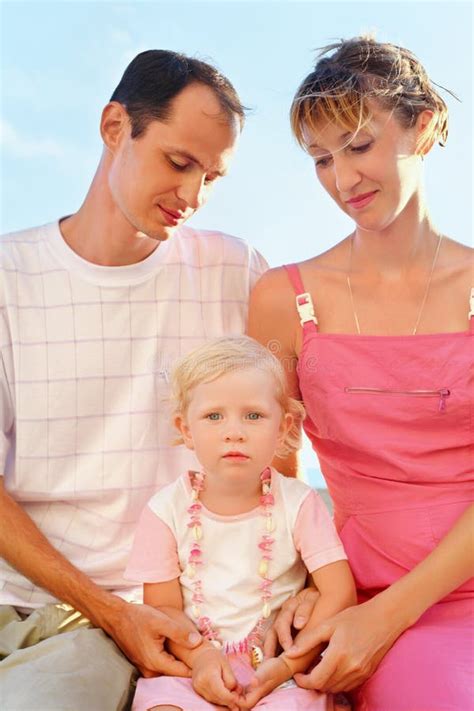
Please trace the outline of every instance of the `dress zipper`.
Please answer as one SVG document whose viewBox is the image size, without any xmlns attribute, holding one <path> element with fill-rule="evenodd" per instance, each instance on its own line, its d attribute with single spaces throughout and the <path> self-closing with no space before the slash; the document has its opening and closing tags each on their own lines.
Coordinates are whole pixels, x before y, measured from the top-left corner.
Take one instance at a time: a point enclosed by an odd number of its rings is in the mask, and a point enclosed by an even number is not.
<svg viewBox="0 0 474 711">
<path fill-rule="evenodd" d="M 443 413 L 446 409 L 446 400 L 450 395 L 450 390 L 446 388 L 443 388 L 435 390 L 399 390 L 375 388 L 363 387 L 345 387 L 344 390 L 346 393 L 361 394 L 365 393 L 370 394 L 403 395 L 419 397 L 439 397 L 439 411 Z"/>
</svg>

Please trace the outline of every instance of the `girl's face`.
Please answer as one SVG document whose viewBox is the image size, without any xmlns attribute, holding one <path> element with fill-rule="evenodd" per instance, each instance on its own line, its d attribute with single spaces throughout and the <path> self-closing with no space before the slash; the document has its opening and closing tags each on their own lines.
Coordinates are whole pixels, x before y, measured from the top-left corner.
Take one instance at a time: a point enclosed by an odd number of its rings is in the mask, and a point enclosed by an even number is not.
<svg viewBox="0 0 474 711">
<path fill-rule="evenodd" d="M 402 212 L 420 189 L 422 172 L 420 155 L 416 151 L 417 139 L 431 118 L 431 113 L 426 111 L 419 115 L 416 125 L 409 129 L 404 128 L 393 113 L 374 108 L 372 119 L 364 129 L 352 134 L 342 127 L 334 123 L 321 123 L 312 130 L 307 129 L 304 136 L 315 165 L 317 178 L 342 210 L 352 218 L 361 229 L 379 231 L 388 227 Z"/>
<path fill-rule="evenodd" d="M 193 449 L 207 474 L 231 479 L 253 477 L 258 481 L 259 474 L 271 463 L 277 447 L 281 444 L 292 421 L 291 414 L 284 414 L 275 396 L 276 384 L 273 374 L 257 367 L 227 372 L 210 382 L 202 383 L 193 388 L 186 413 L 175 420 L 187 447 Z"/>
</svg>

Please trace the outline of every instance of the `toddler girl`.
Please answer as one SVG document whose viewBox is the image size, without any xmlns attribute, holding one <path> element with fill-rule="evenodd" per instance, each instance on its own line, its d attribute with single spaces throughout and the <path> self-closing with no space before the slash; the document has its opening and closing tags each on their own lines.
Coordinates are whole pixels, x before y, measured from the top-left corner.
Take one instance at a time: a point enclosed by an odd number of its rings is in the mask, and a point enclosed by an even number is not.
<svg viewBox="0 0 474 711">
<path fill-rule="evenodd" d="M 174 422 L 186 447 L 194 451 L 201 466 L 200 471 L 188 472 L 153 496 L 141 517 L 126 576 L 144 583 L 144 602 L 155 607 L 184 610 L 203 635 L 203 643 L 191 651 L 169 641 L 169 651 L 188 665 L 193 678 L 161 677 L 139 679 L 133 711 L 162 710 L 206 711 L 217 708 L 246 709 L 329 711 L 333 706 L 332 697 L 298 688 L 291 678 L 319 655 L 320 648 L 297 660 L 287 659 L 285 655 L 263 661 L 263 636 L 285 600 L 302 589 L 309 572 L 320 595 L 309 625 L 301 633 L 355 602 L 355 588 L 345 554 L 326 509 L 316 492 L 299 480 L 286 478 L 270 466 L 274 457 L 299 448 L 299 426 L 304 413 L 302 405 L 288 396 L 282 366 L 272 354 L 251 338 L 233 337 L 210 342 L 188 354 L 175 368 L 172 379 L 175 404 Z M 268 681 L 258 684 L 258 665 Z"/>
</svg>

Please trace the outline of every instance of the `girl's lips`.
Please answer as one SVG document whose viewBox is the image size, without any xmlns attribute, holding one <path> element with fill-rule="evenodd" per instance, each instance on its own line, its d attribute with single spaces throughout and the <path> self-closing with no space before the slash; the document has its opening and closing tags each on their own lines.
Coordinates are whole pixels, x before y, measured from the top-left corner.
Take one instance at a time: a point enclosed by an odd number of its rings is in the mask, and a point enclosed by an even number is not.
<svg viewBox="0 0 474 711">
<path fill-rule="evenodd" d="M 242 453 L 238 452 L 232 452 L 224 455 L 224 458 L 231 459 L 238 459 L 245 460 L 249 458 L 248 456 Z"/>
<path fill-rule="evenodd" d="M 366 206 L 373 200 L 377 193 L 377 191 L 373 191 L 369 193 L 366 193 L 346 201 L 346 205 L 347 204 L 356 209 L 359 209 Z"/>
</svg>

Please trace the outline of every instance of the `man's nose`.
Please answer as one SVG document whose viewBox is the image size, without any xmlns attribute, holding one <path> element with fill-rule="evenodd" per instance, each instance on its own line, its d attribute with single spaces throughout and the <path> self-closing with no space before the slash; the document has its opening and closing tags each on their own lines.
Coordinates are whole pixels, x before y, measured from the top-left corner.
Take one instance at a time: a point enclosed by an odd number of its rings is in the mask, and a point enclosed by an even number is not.
<svg viewBox="0 0 474 711">
<path fill-rule="evenodd" d="M 182 182 L 178 189 L 178 197 L 186 202 L 186 206 L 196 210 L 200 208 L 204 202 L 205 194 L 206 190 L 205 177 L 197 174 L 190 174 L 184 177 Z"/>
</svg>

